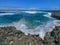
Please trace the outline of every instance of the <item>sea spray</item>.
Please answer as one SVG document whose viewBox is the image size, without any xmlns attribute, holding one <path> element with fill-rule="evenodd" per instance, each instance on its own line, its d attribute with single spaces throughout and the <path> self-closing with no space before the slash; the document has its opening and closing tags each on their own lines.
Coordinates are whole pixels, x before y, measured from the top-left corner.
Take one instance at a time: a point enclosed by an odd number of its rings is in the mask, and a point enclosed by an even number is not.
<svg viewBox="0 0 60 45">
<path fill-rule="evenodd" d="M 0 22 L 1 22 L 0 24 L 3 22 L 4 23 L 3 25 L 0 25 L 0 28 L 2 26 L 4 27 L 4 26 L 15 26 L 17 30 L 20 30 L 25 33 L 25 35 L 31 34 L 31 35 L 39 35 L 41 39 L 41 38 L 44 39 L 44 36 L 45 36 L 46 32 L 51 32 L 53 30 L 53 28 L 55 28 L 55 26 L 60 26 L 60 20 L 57 20 L 50 17 L 51 16 L 51 13 L 50 12 L 38 12 L 38 11 L 36 11 L 34 12 L 32 11 L 32 12 L 30 11 L 30 12 L 27 11 L 27 12 L 24 13 L 23 14 L 20 14 L 18 15 L 18 13 L 16 13 L 16 15 L 13 14 L 13 16 L 12 15 L 10 15 L 9 14 L 5 16 L 5 14 L 2 16 L 2 18 L 0 18 Z M 9 21 L 12 21 L 11 23 L 8 23 Z M 33 15 L 30 15 L 30 14 L 33 14 Z M 18 21 L 15 21 L 15 20 L 18 20 Z M 19 20 L 17 18 L 19 18 Z M 1 19 L 3 19 L 2 21 Z M 14 19 L 14 21 L 12 21 Z M 34 26 L 32 24 L 34 24 Z M 43 14 L 43 13 L 45 13 Z M 6 22 L 6 21 L 8 21 Z M 30 22 L 32 22 L 30 23 Z M 4 24 L 6 24 L 4 25 Z M 26 14 L 25 14 L 26 13 Z M 28 13 L 28 14 L 27 14 Z M 3 16 L 4 16 L 4 17 Z M 8 20 L 7 20 L 8 19 Z M 5 22 L 5 23 L 4 22 Z M 38 23 L 39 23 L 39 24 Z M 38 24 L 38 25 L 37 25 Z"/>
<path fill-rule="evenodd" d="M 60 25 L 60 21 L 58 20 L 53 20 L 55 21 L 50 21 L 45 24 L 42 26 L 41 25 L 36 27 L 37 28 L 31 29 L 27 26 L 29 25 L 25 25 L 27 24 L 25 20 L 25 22 L 23 21 L 24 22 L 18 21 L 20 22 L 13 23 L 13 26 L 15 26 L 17 30 L 20 30 L 25 33 L 25 35 L 31 34 L 34 35 L 39 35 L 40 37 L 40 38 L 44 39 L 44 37 L 47 32 L 51 32 L 55 27 L 55 26 L 59 26 Z M 58 25 L 58 23 L 59 23 L 59 24 Z"/>
<path fill-rule="evenodd" d="M 13 24 L 5 25 L 0 25 L 0 27 L 13 26 L 15 26 L 17 30 L 19 30 L 25 33 L 25 35 L 31 34 L 32 35 L 39 35 L 41 39 L 42 38 L 44 41 L 44 37 L 47 32 L 49 32 L 54 31 L 52 30 L 56 27 L 54 26 L 60 26 L 60 20 L 57 20 L 51 21 L 41 26 L 42 25 L 35 27 L 37 28 L 31 29 L 29 28 L 27 24 L 26 26 L 26 22 L 22 20 L 21 21 L 12 23 Z M 22 21 L 23 21 L 23 22 L 22 23 Z"/>
<path fill-rule="evenodd" d="M 53 14 L 49 12 L 43 16 L 54 19 L 55 18 L 51 17 L 51 14 Z"/>
</svg>

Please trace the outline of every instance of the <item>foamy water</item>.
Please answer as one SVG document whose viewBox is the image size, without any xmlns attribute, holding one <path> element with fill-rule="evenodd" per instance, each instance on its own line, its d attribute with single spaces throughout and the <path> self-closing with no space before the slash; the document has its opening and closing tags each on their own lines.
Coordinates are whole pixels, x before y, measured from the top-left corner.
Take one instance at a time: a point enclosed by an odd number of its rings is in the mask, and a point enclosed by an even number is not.
<svg viewBox="0 0 60 45">
<path fill-rule="evenodd" d="M 25 35 L 31 34 L 34 35 L 38 35 L 39 33 L 40 38 L 44 39 L 44 37 L 46 33 L 46 32 L 50 32 L 54 29 L 52 28 L 55 28 L 55 26 L 60 26 L 60 20 L 53 19 L 53 20 L 48 21 L 45 23 L 41 22 L 43 23 L 43 25 L 39 25 L 33 28 L 31 25 L 30 27 L 30 24 L 26 19 L 22 18 L 20 20 L 16 22 L 12 22 L 11 24 L 5 25 L 0 25 L 0 27 L 3 26 L 1 27 L 8 26 L 15 26 L 17 30 L 20 30 L 25 33 Z M 42 16 L 44 16 L 48 18 L 53 18 L 49 16 L 51 16 L 51 13 L 49 12 L 46 14 Z M 38 12 L 35 11 L 34 13 L 33 11 L 31 12 L 32 11 L 28 12 L 26 10 L 26 13 L 30 13 L 28 14 L 33 13 L 34 14 Z M 40 23 L 41 21 L 40 20 L 36 20 L 36 22 Z M 30 28 L 31 26 L 32 28 Z M 40 13 L 41 13 L 41 12 L 40 11 Z M 45 13 L 45 12 L 44 11 L 44 13 Z M 9 14 L 8 13 L 8 15 L 9 15 Z M 35 23 L 35 25 L 36 25 L 36 24 Z"/>
<path fill-rule="evenodd" d="M 12 15 L 16 13 L 0 13 L 0 16 L 8 15 Z"/>
<path fill-rule="evenodd" d="M 33 29 L 29 29 L 28 25 L 26 25 L 26 22 L 24 23 L 23 24 L 24 20 L 23 22 L 19 21 L 20 22 L 13 23 L 13 26 L 15 26 L 17 30 L 20 30 L 25 33 L 25 35 L 31 34 L 34 35 L 38 35 L 39 33 L 40 38 L 44 39 L 45 33 L 47 32 L 51 32 L 55 27 L 56 26 L 60 26 L 60 21 L 58 20 L 53 20 L 55 21 L 51 21 L 46 24 L 42 26 L 37 26 L 37 27 Z"/>
<path fill-rule="evenodd" d="M 31 14 L 42 13 L 46 13 L 48 12 L 36 11 L 22 11 L 22 12 Z M 50 14 L 51 14 L 51 13 L 50 12 Z"/>
</svg>

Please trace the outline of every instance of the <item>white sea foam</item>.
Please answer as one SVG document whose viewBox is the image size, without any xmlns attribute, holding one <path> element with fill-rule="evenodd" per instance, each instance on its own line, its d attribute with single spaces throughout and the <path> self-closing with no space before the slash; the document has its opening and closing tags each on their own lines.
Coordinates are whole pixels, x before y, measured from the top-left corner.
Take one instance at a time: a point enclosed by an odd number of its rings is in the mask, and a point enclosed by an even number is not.
<svg viewBox="0 0 60 45">
<path fill-rule="evenodd" d="M 47 32 L 51 32 L 55 27 L 56 26 L 60 26 L 60 20 L 56 20 L 47 22 L 48 23 L 35 27 L 37 28 L 30 29 L 28 25 L 27 26 L 27 21 L 23 19 L 22 19 L 18 22 L 13 22 L 13 23 L 9 25 L 4 25 L 7 26 L 15 26 L 17 30 L 19 30 L 25 33 L 25 35 L 31 34 L 32 35 L 38 35 L 39 33 L 40 39 L 41 37 L 44 41 L 44 37 L 46 33 Z M 2 26 L 4 26 L 3 24 Z M 0 27 L 1 27 L 1 26 L 0 25 Z"/>
<path fill-rule="evenodd" d="M 45 17 L 52 18 L 51 15 L 53 13 L 48 12 L 48 13 L 44 15 Z"/>
<path fill-rule="evenodd" d="M 38 12 L 36 11 L 24 11 L 22 12 L 34 14 Z"/>
<path fill-rule="evenodd" d="M 31 30 L 27 24 L 27 21 L 23 19 L 22 19 L 18 22 L 13 22 L 13 23 L 9 25 L 5 25 L 6 26 L 15 26 L 17 30 L 20 30 L 25 33 L 25 35 L 31 34 L 32 35 L 38 35 L 39 33 L 40 39 L 41 37 L 44 41 L 44 37 L 46 33 L 47 32 L 51 32 L 55 27 L 56 26 L 60 26 L 60 20 L 56 20 L 50 21 L 45 24 L 38 26 L 35 28 L 31 28 Z M 0 27 L 4 27 L 4 25 L 3 25 L 1 26 L 0 24 Z"/>
<path fill-rule="evenodd" d="M 46 13 L 48 12 L 36 11 L 22 11 L 22 12 L 31 14 L 40 13 Z"/>
<path fill-rule="evenodd" d="M 55 26 L 60 26 L 60 20 L 56 20 L 50 21 L 45 24 L 37 26 L 36 28 L 31 28 L 31 30 L 27 24 L 29 23 L 24 19 L 22 18 L 21 20 L 17 22 L 13 22 L 13 23 L 9 25 L 4 25 L 7 26 L 15 26 L 17 30 L 20 30 L 25 33 L 25 35 L 31 34 L 34 35 L 38 35 L 39 33 L 40 38 L 44 39 L 44 37 L 46 33 L 46 32 L 50 32 L 54 29 L 52 28 L 55 28 Z M 48 13 L 48 17 L 52 16 L 51 15 L 51 13 Z M 38 22 L 40 22 L 39 20 Z M 1 28 L 1 24 L 0 26 Z M 3 24 L 2 26 L 4 26 Z M 35 13 L 36 13 L 36 12 L 35 11 Z"/>
<path fill-rule="evenodd" d="M 0 13 L 0 16 L 7 15 L 12 15 L 16 13 Z"/>
<path fill-rule="evenodd" d="M 44 37 L 46 33 L 46 32 L 50 32 L 54 29 L 52 28 L 55 28 L 55 26 L 60 26 L 60 21 L 58 20 L 50 21 L 45 24 L 42 26 L 41 25 L 36 27 L 37 28 L 31 29 L 29 28 L 26 21 L 24 20 L 20 20 L 20 21 L 12 24 L 12 26 L 15 26 L 17 30 L 20 30 L 25 33 L 25 35 L 31 34 L 34 35 L 38 35 L 39 33 L 40 38 L 44 39 Z"/>
</svg>

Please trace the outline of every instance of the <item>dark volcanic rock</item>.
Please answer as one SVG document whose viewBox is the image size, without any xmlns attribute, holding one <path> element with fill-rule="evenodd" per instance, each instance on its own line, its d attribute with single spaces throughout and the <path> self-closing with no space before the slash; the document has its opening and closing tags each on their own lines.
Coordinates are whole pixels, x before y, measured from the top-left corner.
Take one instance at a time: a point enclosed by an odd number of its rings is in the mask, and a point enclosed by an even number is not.
<svg viewBox="0 0 60 45">
<path fill-rule="evenodd" d="M 54 14 L 53 12 L 51 16 L 57 19 L 60 19 L 60 12 L 54 12 Z"/>
<path fill-rule="evenodd" d="M 26 35 L 22 32 L 18 30 L 17 31 L 15 27 L 0 27 L 0 45 L 60 45 L 60 27 L 58 26 L 56 26 L 54 30 L 53 28 L 53 31 L 49 33 L 47 33 L 43 41 L 39 36 L 40 35 L 29 35 L 31 34 Z"/>
</svg>

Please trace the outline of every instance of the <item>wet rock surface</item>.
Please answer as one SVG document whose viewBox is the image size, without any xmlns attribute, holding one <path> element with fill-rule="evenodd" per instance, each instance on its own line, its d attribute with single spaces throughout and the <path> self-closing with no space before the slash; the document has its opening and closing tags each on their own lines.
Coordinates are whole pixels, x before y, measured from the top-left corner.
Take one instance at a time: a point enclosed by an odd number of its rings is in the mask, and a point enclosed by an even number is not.
<svg viewBox="0 0 60 45">
<path fill-rule="evenodd" d="M 29 35 L 31 34 L 26 35 L 22 32 L 20 30 L 16 30 L 16 28 L 14 27 L 0 27 L 0 45 L 60 45 L 60 26 L 56 26 L 54 30 L 53 28 L 53 31 L 49 33 L 48 34 L 47 32 L 45 37 L 43 41 L 39 36 L 40 35 Z"/>
</svg>

